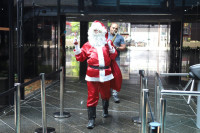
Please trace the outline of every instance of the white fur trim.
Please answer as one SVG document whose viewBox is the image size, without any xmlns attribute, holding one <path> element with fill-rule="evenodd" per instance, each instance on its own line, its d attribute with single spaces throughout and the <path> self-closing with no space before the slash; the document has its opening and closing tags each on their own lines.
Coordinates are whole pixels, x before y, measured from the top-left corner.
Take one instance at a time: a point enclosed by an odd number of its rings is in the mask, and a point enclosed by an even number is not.
<svg viewBox="0 0 200 133">
<path fill-rule="evenodd" d="M 108 51 L 111 53 L 115 53 L 115 50 L 113 46 L 111 50 Z"/>
<path fill-rule="evenodd" d="M 102 47 L 98 47 L 100 48 L 96 48 L 98 53 L 99 66 L 102 67 L 106 66 L 105 65 L 104 56 L 103 55 L 103 51 Z"/>
<path fill-rule="evenodd" d="M 78 50 L 80 49 L 79 45 L 75 45 L 75 49 Z"/>
<path fill-rule="evenodd" d="M 99 75 L 100 81 L 104 81 L 105 73 L 105 69 L 100 69 L 99 71 Z"/>
<path fill-rule="evenodd" d="M 111 41 L 108 41 L 108 45 L 110 50 L 112 50 Z"/>
<path fill-rule="evenodd" d="M 103 76 L 101 78 L 91 77 L 87 75 L 86 75 L 85 79 L 86 81 L 90 81 L 103 82 L 112 80 L 114 78 L 113 74 L 109 74 L 111 75 Z"/>
</svg>

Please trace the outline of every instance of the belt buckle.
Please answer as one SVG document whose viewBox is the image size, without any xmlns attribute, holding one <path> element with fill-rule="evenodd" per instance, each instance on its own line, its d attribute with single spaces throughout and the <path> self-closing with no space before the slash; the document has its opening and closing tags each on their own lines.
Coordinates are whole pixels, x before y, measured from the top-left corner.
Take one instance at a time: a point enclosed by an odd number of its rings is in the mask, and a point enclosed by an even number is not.
<svg viewBox="0 0 200 133">
<path fill-rule="evenodd" d="M 105 69 L 103 67 L 99 67 L 100 70 Z"/>
</svg>

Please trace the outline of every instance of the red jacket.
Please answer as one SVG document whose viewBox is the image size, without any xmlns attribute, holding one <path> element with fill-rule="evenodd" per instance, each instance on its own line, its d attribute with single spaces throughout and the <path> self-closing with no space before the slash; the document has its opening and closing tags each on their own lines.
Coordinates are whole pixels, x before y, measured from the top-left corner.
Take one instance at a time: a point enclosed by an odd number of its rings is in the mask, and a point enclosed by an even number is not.
<svg viewBox="0 0 200 133">
<path fill-rule="evenodd" d="M 111 64 L 111 60 L 115 60 L 116 56 L 117 56 L 117 52 L 114 48 L 114 46 L 112 50 L 109 50 L 108 44 L 104 45 L 106 46 L 96 48 L 91 46 L 89 42 L 86 42 L 81 49 L 75 50 L 74 49 L 76 60 L 82 62 L 87 59 L 88 66 L 87 69 L 86 78 L 84 78 L 88 81 L 96 81 L 103 82 L 112 80 L 114 78 L 112 72 L 110 65 Z M 100 69 L 92 68 L 89 66 L 105 67 L 105 66 L 109 68 L 104 69 Z M 111 42 L 111 43 L 113 47 L 112 40 Z"/>
</svg>

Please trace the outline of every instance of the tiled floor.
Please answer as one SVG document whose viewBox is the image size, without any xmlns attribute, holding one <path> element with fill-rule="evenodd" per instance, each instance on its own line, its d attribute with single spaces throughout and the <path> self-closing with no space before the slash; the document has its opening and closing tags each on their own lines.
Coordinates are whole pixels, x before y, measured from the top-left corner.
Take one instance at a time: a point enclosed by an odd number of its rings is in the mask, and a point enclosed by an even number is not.
<svg viewBox="0 0 200 133">
<path fill-rule="evenodd" d="M 123 81 L 122 89 L 119 95 L 121 102 L 118 104 L 113 102 L 112 98 L 110 99 L 109 114 L 109 118 L 102 118 L 102 105 L 100 99 L 97 108 L 97 112 L 96 125 L 94 129 L 90 130 L 86 128 L 87 122 L 88 122 L 87 115 L 86 101 L 87 99 L 87 89 L 86 82 L 84 81 L 73 80 L 69 78 L 66 79 L 64 90 L 64 112 L 70 112 L 71 116 L 72 117 L 60 119 L 55 119 L 52 114 L 59 111 L 59 83 L 49 86 L 46 92 L 46 106 L 47 126 L 55 128 L 57 133 L 140 133 L 140 124 L 136 124 L 132 122 L 132 117 L 139 116 L 140 84 L 140 78 L 138 74 L 139 68 L 144 69 L 148 78 L 148 86 L 150 94 L 150 101 L 152 108 L 153 113 L 154 111 L 154 77 L 155 71 L 164 72 L 168 69 L 168 56 L 167 52 L 131 50 L 128 55 L 122 53 L 122 61 L 121 63 L 122 67 L 129 65 L 128 66 L 129 75 L 124 75 L 128 78 Z M 165 133 L 200 133 L 200 129 L 197 128 L 196 123 L 196 104 L 192 101 L 190 106 L 188 106 L 185 99 L 183 96 L 164 96 L 167 101 L 167 113 L 166 122 Z M 41 97 L 39 92 L 35 92 L 24 100 L 21 105 L 21 133 L 34 133 L 35 129 L 36 129 L 42 126 Z M 7 109 L 4 114 L 1 114 L 0 119 L 0 133 L 14 133 L 15 128 L 14 121 L 13 109 Z M 180 89 L 180 87 L 176 85 L 172 85 L 163 79 L 165 89 Z M 193 110 L 189 107 L 191 106 L 195 109 Z M 145 63 L 138 63 L 140 62 L 147 62 Z"/>
</svg>

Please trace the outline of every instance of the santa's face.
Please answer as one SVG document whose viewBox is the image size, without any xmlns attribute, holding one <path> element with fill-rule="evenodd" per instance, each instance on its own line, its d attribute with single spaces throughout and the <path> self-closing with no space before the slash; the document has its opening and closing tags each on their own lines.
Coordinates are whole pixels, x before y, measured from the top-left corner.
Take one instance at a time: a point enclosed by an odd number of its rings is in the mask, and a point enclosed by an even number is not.
<svg viewBox="0 0 200 133">
<path fill-rule="evenodd" d="M 100 25 L 92 25 L 89 30 L 88 33 L 88 40 L 93 47 L 101 47 L 105 46 L 106 42 L 107 44 L 105 36 L 106 32 L 105 32 L 106 30 L 99 26 L 102 26 Z"/>
<path fill-rule="evenodd" d="M 101 47 L 105 46 L 106 42 L 105 33 L 104 35 L 101 31 L 97 30 L 94 30 L 92 35 L 91 33 L 88 38 L 90 43 L 93 47 Z"/>
<path fill-rule="evenodd" d="M 94 34 L 97 35 L 100 33 L 101 33 L 103 32 L 97 29 L 94 29 Z"/>
</svg>

